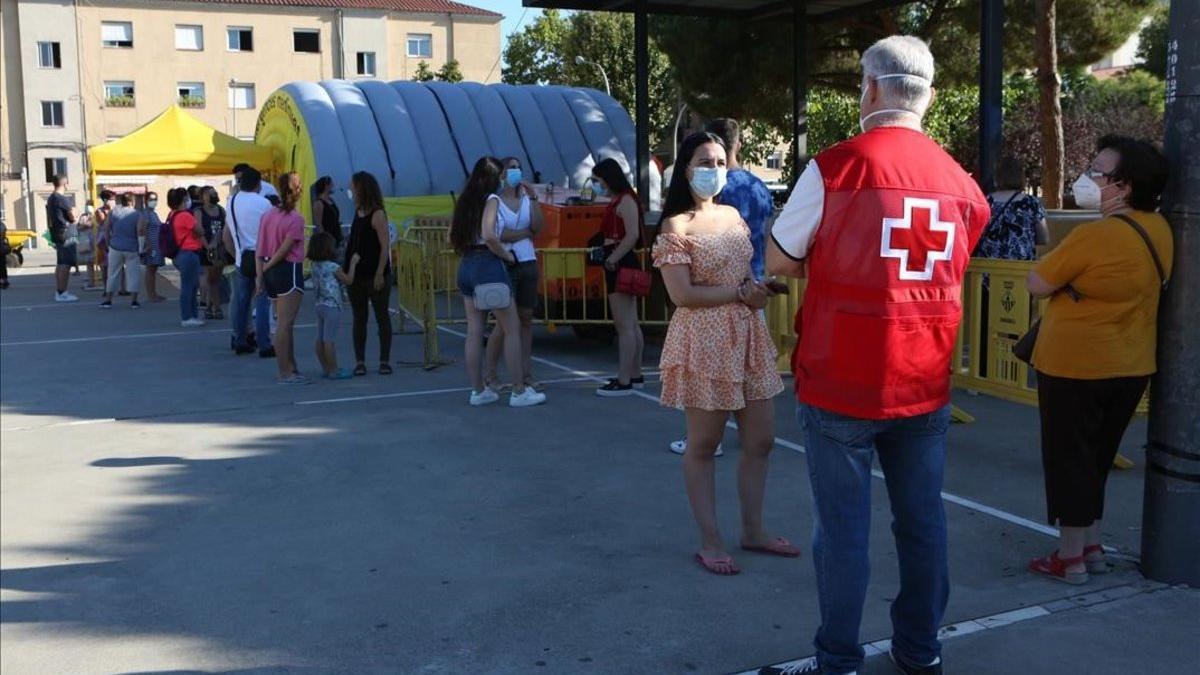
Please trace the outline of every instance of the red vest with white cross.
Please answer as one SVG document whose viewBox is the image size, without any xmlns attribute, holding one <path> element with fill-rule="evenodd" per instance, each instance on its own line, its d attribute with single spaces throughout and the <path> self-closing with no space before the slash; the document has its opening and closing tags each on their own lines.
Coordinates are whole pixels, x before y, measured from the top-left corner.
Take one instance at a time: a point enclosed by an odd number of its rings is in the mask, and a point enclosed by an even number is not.
<svg viewBox="0 0 1200 675">
<path fill-rule="evenodd" d="M 808 281 L 802 307 L 796 318 L 797 344 L 792 361 L 797 397 L 801 402 L 844 415 L 870 419 L 890 419 L 930 413 L 949 403 L 951 355 L 962 313 L 961 286 L 970 255 L 988 221 L 991 210 L 974 180 L 936 143 L 920 132 L 900 127 L 878 127 L 820 153 L 815 159 L 825 186 L 823 215 L 808 255 Z"/>
</svg>

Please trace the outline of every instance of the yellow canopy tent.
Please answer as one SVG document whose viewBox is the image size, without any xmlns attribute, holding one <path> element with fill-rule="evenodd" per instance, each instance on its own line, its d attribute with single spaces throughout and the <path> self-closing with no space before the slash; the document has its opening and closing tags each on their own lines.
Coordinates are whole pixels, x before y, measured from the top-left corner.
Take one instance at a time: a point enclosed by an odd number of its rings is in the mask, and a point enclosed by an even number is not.
<svg viewBox="0 0 1200 675">
<path fill-rule="evenodd" d="M 179 107 L 171 106 L 151 121 L 121 139 L 88 148 L 92 190 L 96 190 L 96 175 L 166 174 L 173 175 L 228 175 L 235 164 L 243 162 L 265 172 L 274 170 L 273 152 L 268 148 L 238 139 L 213 129 Z"/>
</svg>

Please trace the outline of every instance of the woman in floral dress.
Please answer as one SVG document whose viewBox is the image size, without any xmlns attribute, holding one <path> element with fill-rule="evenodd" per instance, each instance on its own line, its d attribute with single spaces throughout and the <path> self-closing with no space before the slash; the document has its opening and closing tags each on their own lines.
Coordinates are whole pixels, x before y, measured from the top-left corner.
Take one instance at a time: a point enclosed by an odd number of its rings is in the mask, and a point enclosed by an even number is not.
<svg viewBox="0 0 1200 675">
<path fill-rule="evenodd" d="M 773 292 L 752 278 L 750 264 L 753 251 L 747 227 L 736 209 L 714 203 L 725 178 L 726 151 L 719 137 L 701 132 L 688 138 L 681 149 L 664 208 L 661 232 L 653 249 L 654 266 L 659 267 L 676 311 L 672 318 L 661 357 L 662 405 L 684 409 L 687 420 L 687 445 L 683 461 L 686 490 L 701 534 L 701 547 L 694 559 L 710 572 L 723 575 L 737 574 L 740 570 L 725 549 L 716 521 L 714 455 L 731 413 L 737 421 L 741 447 L 738 480 L 742 517 L 742 549 L 794 558 L 801 552 L 785 540 L 767 535 L 763 530 L 762 511 L 769 455 L 774 440 L 772 398 L 784 389 L 775 367 L 776 352 L 760 312 Z"/>
</svg>

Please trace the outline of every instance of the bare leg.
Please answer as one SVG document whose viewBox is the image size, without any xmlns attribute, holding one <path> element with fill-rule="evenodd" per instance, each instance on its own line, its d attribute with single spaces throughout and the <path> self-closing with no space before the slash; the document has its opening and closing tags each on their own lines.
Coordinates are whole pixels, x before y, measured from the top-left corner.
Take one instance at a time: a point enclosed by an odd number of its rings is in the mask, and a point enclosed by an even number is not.
<svg viewBox="0 0 1200 675">
<path fill-rule="evenodd" d="M 484 312 L 477 310 L 472 297 L 464 297 L 463 299 L 467 321 L 467 337 L 465 343 L 465 365 L 469 381 L 475 392 L 483 392 L 484 384 L 481 374 L 481 358 L 483 350 L 483 339 L 484 323 L 486 318 Z"/>
<path fill-rule="evenodd" d="M 693 514 L 699 528 L 702 553 L 707 556 L 724 556 L 725 551 L 719 530 L 716 512 L 714 453 L 723 436 L 729 413 L 724 411 L 707 411 L 695 408 L 687 408 L 685 412 L 687 423 L 687 446 L 683 459 L 683 471 L 686 490 Z"/>
<path fill-rule="evenodd" d="M 486 384 L 490 385 L 498 381 L 497 369 L 501 354 L 504 350 L 505 336 L 503 322 L 497 321 L 487 341 L 485 357 L 484 380 Z"/>
<path fill-rule="evenodd" d="M 1058 550 L 1058 555 L 1060 559 L 1080 558 L 1082 555 L 1088 532 L 1092 526 L 1086 527 L 1065 527 L 1060 527 L 1060 538 Z M 1085 572 L 1086 568 L 1082 561 L 1077 564 L 1066 567 L 1068 572 Z"/>
<path fill-rule="evenodd" d="M 66 292 L 69 288 L 70 268 L 64 265 L 57 265 L 55 271 L 56 287 L 56 291 L 61 294 Z"/>
<path fill-rule="evenodd" d="M 532 333 L 533 309 L 518 309 L 521 331 L 521 341 L 523 364 L 524 381 L 527 383 L 533 383 L 532 340 Z"/>
<path fill-rule="evenodd" d="M 324 363 L 328 373 L 332 374 L 337 372 L 338 370 L 336 351 L 336 344 L 332 342 L 325 342 L 323 345 Z"/>
<path fill-rule="evenodd" d="M 275 307 L 277 314 L 276 332 L 273 341 L 276 352 L 277 365 L 280 378 L 284 378 L 297 374 L 293 350 L 293 330 L 294 322 L 300 306 L 303 295 L 299 292 L 294 291 L 279 297 L 275 300 Z"/>
<path fill-rule="evenodd" d="M 613 319 L 618 335 L 619 362 L 618 381 L 623 384 L 629 384 L 631 380 L 641 369 L 635 364 L 638 357 L 638 348 L 640 328 L 637 323 L 636 310 L 636 299 L 629 295 L 614 293 L 609 296 Z"/>
<path fill-rule="evenodd" d="M 314 351 L 323 373 L 328 376 L 333 374 L 335 370 L 331 368 L 328 362 L 327 357 L 326 343 L 318 339 L 315 343 Z"/>
<path fill-rule="evenodd" d="M 524 375 L 522 367 L 522 347 L 520 337 L 520 322 L 515 305 L 510 305 L 509 307 L 495 312 L 498 324 L 503 325 L 505 336 L 503 343 L 506 366 L 514 394 L 521 394 L 524 390 Z"/>
<path fill-rule="evenodd" d="M 735 412 L 741 448 L 738 471 L 738 488 L 741 508 L 743 545 L 761 546 L 772 540 L 763 530 L 763 506 L 770 453 L 774 445 L 773 406 L 770 400 L 748 401 L 745 409 Z"/>
</svg>

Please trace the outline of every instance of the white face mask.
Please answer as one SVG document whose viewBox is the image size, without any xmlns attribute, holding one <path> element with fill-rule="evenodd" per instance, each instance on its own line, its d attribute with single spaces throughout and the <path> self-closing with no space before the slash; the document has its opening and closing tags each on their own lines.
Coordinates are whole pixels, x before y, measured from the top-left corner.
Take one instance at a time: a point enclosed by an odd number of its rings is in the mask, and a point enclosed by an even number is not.
<svg viewBox="0 0 1200 675">
<path fill-rule="evenodd" d="M 149 200 L 147 203 L 147 207 L 152 210 L 156 208 L 158 204 L 157 200 Z"/>
<path fill-rule="evenodd" d="M 1102 202 L 1102 190 L 1098 184 L 1086 173 L 1082 173 L 1072 185 L 1072 190 L 1077 206 L 1083 209 L 1095 210 L 1099 210 Z"/>
<path fill-rule="evenodd" d="M 711 199 L 721 192 L 727 182 L 727 169 L 723 167 L 695 167 L 689 183 L 692 190 L 699 199 Z"/>
<path fill-rule="evenodd" d="M 902 109 L 881 109 L 860 117 L 859 124 L 861 131 L 865 133 L 865 122 L 869 119 L 877 115 L 884 114 L 906 114 L 917 117 L 919 122 L 922 116 L 910 110 Z M 921 80 L 931 85 L 931 81 L 919 75 L 899 73 L 901 74 L 888 74 L 879 76 L 872 78 L 877 82 L 880 80 L 892 78 L 913 78 Z M 865 104 L 868 88 L 864 88 L 860 97 L 860 111 Z"/>
</svg>

